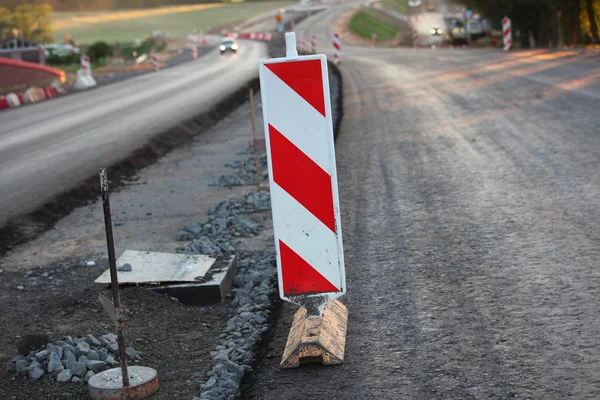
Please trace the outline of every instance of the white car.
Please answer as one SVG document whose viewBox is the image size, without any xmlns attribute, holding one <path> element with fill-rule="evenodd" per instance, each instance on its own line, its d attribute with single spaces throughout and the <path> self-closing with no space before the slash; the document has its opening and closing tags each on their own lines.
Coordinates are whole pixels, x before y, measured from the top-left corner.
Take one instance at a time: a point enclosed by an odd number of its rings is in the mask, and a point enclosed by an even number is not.
<svg viewBox="0 0 600 400">
<path fill-rule="evenodd" d="M 238 42 L 232 38 L 223 38 L 221 42 L 219 47 L 221 55 L 227 52 L 237 53 L 239 46 Z"/>
</svg>

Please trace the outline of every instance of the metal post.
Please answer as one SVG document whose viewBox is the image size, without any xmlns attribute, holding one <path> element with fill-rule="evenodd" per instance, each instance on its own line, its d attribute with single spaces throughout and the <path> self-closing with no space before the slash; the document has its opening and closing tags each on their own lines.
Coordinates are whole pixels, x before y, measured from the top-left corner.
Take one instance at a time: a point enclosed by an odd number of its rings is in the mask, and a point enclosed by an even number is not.
<svg viewBox="0 0 600 400">
<path fill-rule="evenodd" d="M 120 300 L 116 263 L 112 227 L 108 183 L 107 173 L 105 168 L 101 168 L 99 172 L 100 176 L 100 182 L 103 206 L 109 263 L 114 304 L 117 315 L 117 328 L 118 342 L 121 365 L 123 387 L 130 387 L 127 363 L 127 358 L 125 346 L 124 332 L 124 318 Z"/>
<path fill-rule="evenodd" d="M 252 125 L 253 139 L 254 160 L 256 173 L 256 184 L 260 187 L 260 169 L 258 152 L 257 147 L 257 131 L 256 126 L 255 111 L 253 95 L 253 90 L 254 89 L 250 88 L 249 93 L 251 116 Z"/>
</svg>

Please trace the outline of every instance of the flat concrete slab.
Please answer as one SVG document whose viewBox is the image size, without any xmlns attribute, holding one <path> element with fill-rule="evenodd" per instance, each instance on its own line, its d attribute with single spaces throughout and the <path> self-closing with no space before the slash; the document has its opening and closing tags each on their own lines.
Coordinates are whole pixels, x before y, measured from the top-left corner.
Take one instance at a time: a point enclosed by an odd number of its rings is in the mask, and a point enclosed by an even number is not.
<svg viewBox="0 0 600 400">
<path fill-rule="evenodd" d="M 161 283 L 184 282 L 197 282 L 202 280 L 216 260 L 206 255 L 195 255 L 141 251 L 127 250 L 117 259 L 117 267 L 127 264 L 131 265 L 132 271 L 118 271 L 118 276 L 119 284 L 140 284 Z M 95 283 L 103 284 L 107 284 L 111 282 L 110 271 L 107 270 L 95 280 Z"/>
<path fill-rule="evenodd" d="M 237 272 L 237 260 L 235 256 L 231 256 L 228 260 L 221 261 L 214 264 L 207 274 L 204 282 L 167 285 L 149 287 L 150 290 L 160 293 L 166 294 L 177 299 L 184 304 L 193 305 L 204 305 L 221 301 L 225 301 L 228 293 L 233 285 L 233 280 Z"/>
</svg>

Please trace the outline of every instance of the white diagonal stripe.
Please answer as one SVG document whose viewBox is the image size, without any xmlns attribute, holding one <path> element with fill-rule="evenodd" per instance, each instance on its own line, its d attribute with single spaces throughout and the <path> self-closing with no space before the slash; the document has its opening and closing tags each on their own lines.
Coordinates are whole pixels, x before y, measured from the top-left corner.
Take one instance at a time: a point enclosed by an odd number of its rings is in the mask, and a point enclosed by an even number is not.
<svg viewBox="0 0 600 400">
<path fill-rule="evenodd" d="M 338 264 L 339 260 L 337 239 L 335 234 L 284 190 L 276 184 L 271 184 L 272 209 L 274 228 L 278 238 L 286 244 L 337 288 L 341 288 L 342 278 L 339 273 L 340 268 Z"/>
<path fill-rule="evenodd" d="M 267 93 L 273 96 L 277 94 L 276 99 L 268 99 L 262 103 L 276 102 L 278 107 L 270 107 L 268 113 L 268 122 L 331 176 L 331 168 L 332 162 L 330 158 L 329 140 L 326 135 L 328 131 L 327 119 L 272 72 L 265 67 L 264 79 L 261 83 L 263 93 Z"/>
</svg>

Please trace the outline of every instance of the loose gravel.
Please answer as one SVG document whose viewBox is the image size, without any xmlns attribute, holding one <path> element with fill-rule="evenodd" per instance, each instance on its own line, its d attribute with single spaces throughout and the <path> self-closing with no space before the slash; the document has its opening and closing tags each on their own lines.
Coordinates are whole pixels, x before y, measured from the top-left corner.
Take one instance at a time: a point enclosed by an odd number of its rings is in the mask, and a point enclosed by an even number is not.
<svg viewBox="0 0 600 400">
<path fill-rule="evenodd" d="M 120 365 L 116 335 L 109 333 L 98 338 L 91 334 L 86 337 L 74 338 L 67 336 L 65 340 L 43 345 L 38 349 L 30 350 L 26 355 L 22 354 L 18 355 L 6 364 L 7 372 L 22 375 L 38 380 L 46 374 L 58 382 L 87 382 L 89 378 L 102 371 Z M 126 349 L 128 359 L 136 363 L 142 360 L 141 354 L 132 347 Z"/>
<path fill-rule="evenodd" d="M 187 227 L 176 236 L 178 241 L 190 241 L 186 245 L 177 249 L 177 253 L 192 254 L 203 254 L 223 258 L 235 253 L 235 243 L 237 238 L 246 237 L 255 237 L 263 225 L 246 218 L 244 214 L 270 210 L 271 206 L 269 193 L 265 191 L 252 192 L 241 198 L 237 198 L 224 201 L 209 210 L 209 216 L 207 222 L 194 224 Z"/>
<path fill-rule="evenodd" d="M 236 170 L 233 173 L 220 176 L 219 179 L 211 184 L 213 186 L 229 187 L 240 186 L 255 185 L 268 178 L 268 168 L 266 152 L 263 151 L 258 153 L 259 168 L 258 181 L 257 176 L 253 149 L 249 147 L 249 150 L 241 154 L 249 154 L 249 156 L 245 159 L 235 161 L 224 165 Z"/>
</svg>

